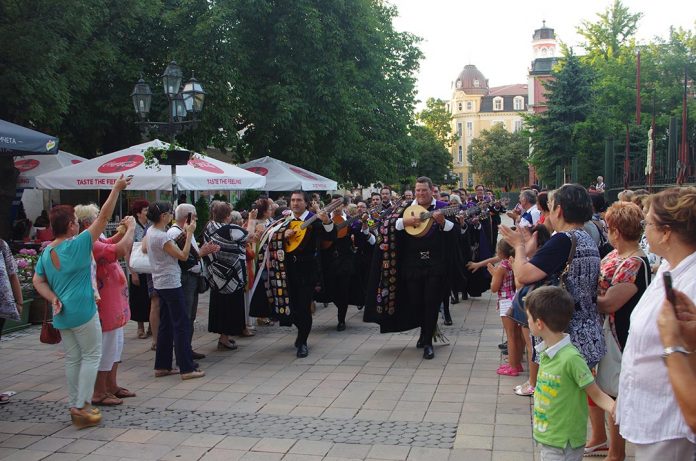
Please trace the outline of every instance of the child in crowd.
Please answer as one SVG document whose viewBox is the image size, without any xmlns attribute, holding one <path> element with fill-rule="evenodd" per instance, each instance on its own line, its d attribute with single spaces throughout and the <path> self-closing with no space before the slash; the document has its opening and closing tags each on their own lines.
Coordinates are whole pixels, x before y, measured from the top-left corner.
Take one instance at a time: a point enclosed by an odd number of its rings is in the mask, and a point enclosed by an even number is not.
<svg viewBox="0 0 696 461">
<path fill-rule="evenodd" d="M 563 332 L 567 329 L 573 315 L 575 304 L 569 293 L 560 287 L 545 286 L 533 290 L 527 297 L 525 302 L 529 327 L 533 335 L 544 339 L 535 349 L 541 355 L 536 387 L 534 394 L 533 425 L 533 437 L 540 447 L 542 461 L 581 461 L 583 457 L 587 428 L 588 407 L 587 400 L 588 395 L 599 407 L 610 413 L 614 410 L 614 401 L 595 384 L 594 378 L 583 357 L 570 341 L 569 335 Z"/>
<path fill-rule="evenodd" d="M 501 261 L 496 267 L 491 263 L 487 264 L 488 270 L 492 277 L 490 291 L 498 293 L 498 310 L 507 336 L 508 352 L 508 363 L 502 364 L 497 370 L 497 374 L 501 375 L 516 376 L 523 371 L 521 363 L 522 353 L 521 335 L 520 328 L 508 314 L 512 307 L 512 303 L 515 293 L 515 282 L 512 267 L 514 256 L 514 248 L 504 240 L 500 240 L 497 245 L 496 257 Z"/>
</svg>

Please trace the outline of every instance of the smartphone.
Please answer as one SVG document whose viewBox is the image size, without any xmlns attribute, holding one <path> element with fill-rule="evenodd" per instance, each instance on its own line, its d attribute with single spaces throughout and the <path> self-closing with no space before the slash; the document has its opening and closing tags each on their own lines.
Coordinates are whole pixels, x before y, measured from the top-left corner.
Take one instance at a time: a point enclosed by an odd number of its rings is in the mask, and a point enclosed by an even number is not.
<svg viewBox="0 0 696 461">
<path fill-rule="evenodd" d="M 187 218 L 186 223 L 189 224 L 191 223 L 192 217 L 192 212 L 189 212 L 187 216 Z"/>
<path fill-rule="evenodd" d="M 126 176 L 127 181 L 128 180 L 131 180 L 134 176 L 135 175 L 130 175 Z"/>
<path fill-rule="evenodd" d="M 676 310 L 676 299 L 673 288 L 672 281 L 672 277 L 670 271 L 663 272 L 663 282 L 665 289 L 665 293 L 667 300 L 671 303 L 672 307 Z"/>
</svg>

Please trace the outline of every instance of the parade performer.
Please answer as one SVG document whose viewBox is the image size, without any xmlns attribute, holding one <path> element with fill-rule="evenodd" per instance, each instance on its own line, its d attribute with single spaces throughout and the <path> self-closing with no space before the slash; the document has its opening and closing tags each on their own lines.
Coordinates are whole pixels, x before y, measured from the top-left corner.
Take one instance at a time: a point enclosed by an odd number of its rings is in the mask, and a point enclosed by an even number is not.
<svg viewBox="0 0 696 461">
<path fill-rule="evenodd" d="M 291 194 L 290 205 L 292 214 L 278 224 L 270 227 L 268 231 L 270 235 L 268 247 L 268 282 L 275 314 L 283 326 L 294 324 L 298 330 L 295 346 L 298 358 L 308 357 L 307 341 L 312 325 L 311 304 L 315 287 L 320 281 L 319 246 L 320 240 L 333 240 L 335 236 L 334 226 L 325 209 L 315 214 L 307 210 L 309 199 L 304 191 L 296 191 Z M 327 207 L 329 211 L 339 204 L 334 202 Z"/>
<path fill-rule="evenodd" d="M 420 327 L 421 332 L 417 347 L 424 347 L 424 359 L 434 359 L 433 341 L 441 301 L 450 289 L 449 275 L 458 271 L 448 269 L 455 264 L 454 255 L 458 254 L 450 249 L 457 244 L 458 225 L 446 219 L 442 211 L 435 211 L 447 207 L 447 203 L 436 201 L 433 196 L 432 181 L 426 177 L 418 177 L 415 190 L 416 200 L 399 207 L 382 223 L 373 261 L 364 320 L 379 323 L 381 333 L 404 331 Z M 404 216 L 406 206 L 419 205 L 432 213 L 430 227 L 419 236 L 414 236 L 406 230 L 421 225 L 421 217 L 413 215 Z"/>
</svg>

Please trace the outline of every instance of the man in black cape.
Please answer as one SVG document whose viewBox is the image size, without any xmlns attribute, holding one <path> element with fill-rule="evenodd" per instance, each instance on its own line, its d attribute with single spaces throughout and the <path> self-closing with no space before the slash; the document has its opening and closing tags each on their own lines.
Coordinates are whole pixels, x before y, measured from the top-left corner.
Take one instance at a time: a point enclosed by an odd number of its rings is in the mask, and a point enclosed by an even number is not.
<svg viewBox="0 0 696 461">
<path fill-rule="evenodd" d="M 364 321 L 379 324 L 381 333 L 398 332 L 420 327 L 421 333 L 417 346 L 424 348 L 423 358 L 431 360 L 434 356 L 432 342 L 437 326 L 437 320 L 441 301 L 449 292 L 452 283 L 448 278 L 457 274 L 456 268 L 458 251 L 451 251 L 456 248 L 459 229 L 455 222 L 446 220 L 441 212 L 434 212 L 432 226 L 425 235 L 418 237 L 411 236 L 403 228 L 419 224 L 419 216 L 402 216 L 407 206 L 418 204 L 430 211 L 434 211 L 446 207 L 447 203 L 436 201 L 433 196 L 432 181 L 426 177 L 418 177 L 416 184 L 416 200 L 411 203 L 405 203 L 384 219 L 380 227 L 368 284 Z"/>
</svg>

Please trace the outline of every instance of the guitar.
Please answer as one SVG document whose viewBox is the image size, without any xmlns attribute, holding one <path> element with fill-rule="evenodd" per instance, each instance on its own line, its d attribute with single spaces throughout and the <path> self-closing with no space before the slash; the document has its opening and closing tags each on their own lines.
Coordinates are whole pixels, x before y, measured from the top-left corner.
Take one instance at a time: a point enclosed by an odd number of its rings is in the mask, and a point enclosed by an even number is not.
<svg viewBox="0 0 696 461">
<path fill-rule="evenodd" d="M 318 214 L 315 214 L 303 222 L 299 221 L 290 221 L 287 228 L 294 230 L 294 235 L 290 237 L 286 237 L 284 246 L 286 253 L 291 253 L 297 249 L 302 243 L 306 235 L 308 227 L 318 218 Z M 328 213 L 330 213 L 343 203 L 343 199 L 339 198 L 334 200 L 321 211 Z"/>
<path fill-rule="evenodd" d="M 439 211 L 445 216 L 459 215 L 468 217 L 481 211 L 479 207 L 474 207 L 464 210 L 461 209 L 459 205 L 444 207 L 437 210 L 429 211 L 425 208 L 417 204 L 410 206 L 404 210 L 403 218 L 417 216 L 422 220 L 417 225 L 405 226 L 405 231 L 410 235 L 414 237 L 421 237 L 427 234 L 431 227 L 434 221 L 432 216 L 435 211 Z"/>
</svg>

